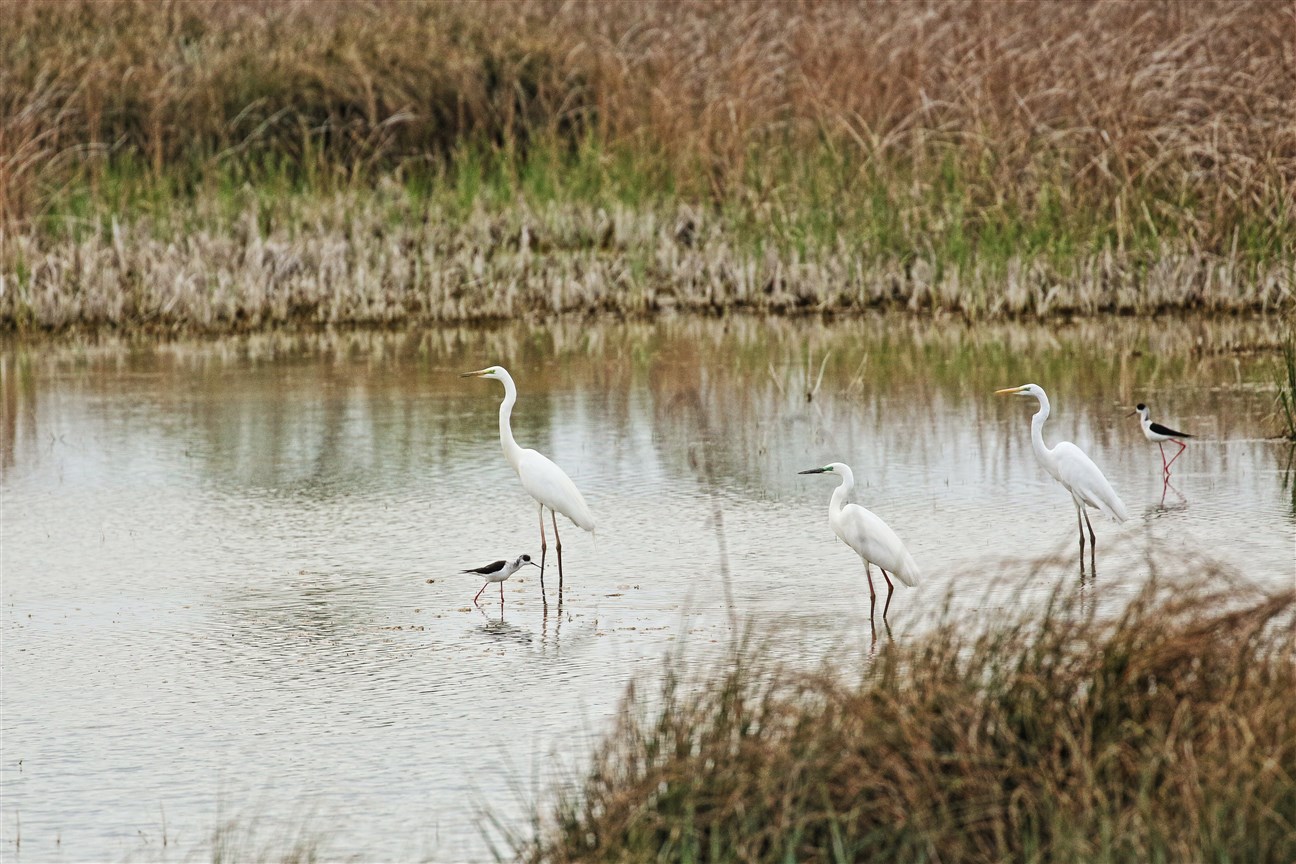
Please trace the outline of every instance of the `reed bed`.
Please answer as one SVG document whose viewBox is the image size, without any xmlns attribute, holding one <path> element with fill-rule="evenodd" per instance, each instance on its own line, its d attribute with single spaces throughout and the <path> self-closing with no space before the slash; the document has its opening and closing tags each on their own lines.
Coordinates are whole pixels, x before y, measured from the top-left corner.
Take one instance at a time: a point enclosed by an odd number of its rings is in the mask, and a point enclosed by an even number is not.
<svg viewBox="0 0 1296 864">
<path fill-rule="evenodd" d="M 1291 861 L 1296 855 L 1296 717 L 1288 704 L 1296 682 L 1296 593 L 1242 597 L 1231 587 L 1174 588 L 1153 582 L 1121 614 L 1109 619 L 1084 610 L 1079 593 L 1058 596 L 1046 610 L 988 626 L 950 619 L 916 642 L 888 644 L 863 671 L 837 668 L 814 674 L 781 669 L 750 644 L 737 648 L 731 661 L 699 683 L 670 674 L 649 699 L 631 689 L 618 726 L 604 743 L 583 783 L 537 819 L 535 837 L 515 839 L 519 859 L 539 862 L 661 860 L 696 861 L 875 860 L 989 862 L 1020 861 Z"/>
<path fill-rule="evenodd" d="M 303 199 L 290 220 L 266 223 L 253 207 L 235 221 L 193 219 L 189 226 L 160 229 L 152 220 L 113 221 L 108 231 L 56 239 L 24 232 L 9 240 L 10 271 L 0 275 L 0 321 L 19 331 L 105 328 L 179 332 L 227 332 L 275 327 L 460 323 L 600 312 L 647 317 L 666 311 L 849 314 L 869 309 L 894 309 L 982 318 L 1114 313 L 1145 314 L 1181 309 L 1218 313 L 1289 311 L 1296 293 L 1289 262 L 1247 265 L 1185 247 L 1167 246 L 1150 259 L 1131 259 L 1107 250 L 1065 267 L 1025 257 L 955 267 L 922 257 L 865 261 L 843 244 L 782 255 L 742 245 L 723 218 L 707 219 L 691 208 L 667 211 L 616 205 L 609 208 L 553 204 L 535 210 L 523 203 L 500 212 L 476 209 L 464 216 L 372 192 L 347 191 L 323 200 Z"/>
<path fill-rule="evenodd" d="M 656 294 L 688 307 L 831 308 L 893 303 L 976 315 L 1254 308 L 1295 305 L 1296 197 L 1296 12 L 1289 3 L 1253 2 L 901 3 L 580 2 L 346 3 L 249 0 L 176 3 L 16 0 L 0 18 L 0 177 L 0 324 L 22 327 L 170 325 L 200 330 L 225 322 L 323 321 L 457 320 L 591 308 L 647 314 Z M 461 249 L 488 274 L 451 299 L 457 263 L 431 271 L 387 243 L 395 235 L 417 245 Z M 286 286 L 245 265 L 266 249 L 233 249 L 256 238 L 293 258 L 302 283 Z M 398 189 L 434 228 L 379 219 L 386 188 Z M 565 232 L 571 246 L 529 245 L 527 258 L 477 242 Z M 38 275 L 106 264 L 99 256 L 116 257 L 94 284 L 52 282 Z M 212 304 L 173 299 L 174 285 L 195 277 L 221 298 Z M 364 226 L 337 236 L 323 212 L 342 207 Z M 212 254 L 210 274 L 186 276 L 195 245 Z"/>
</svg>

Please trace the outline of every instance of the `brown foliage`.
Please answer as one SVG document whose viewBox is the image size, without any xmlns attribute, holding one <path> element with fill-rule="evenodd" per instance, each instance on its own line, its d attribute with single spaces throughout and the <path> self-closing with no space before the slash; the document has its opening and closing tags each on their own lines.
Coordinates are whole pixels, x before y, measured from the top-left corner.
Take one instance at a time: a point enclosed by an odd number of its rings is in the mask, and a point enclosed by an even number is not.
<svg viewBox="0 0 1296 864">
<path fill-rule="evenodd" d="M 1296 593 L 1252 599 L 1233 606 L 1227 593 L 1152 586 L 1114 621 L 1079 613 L 1073 599 L 1027 621 L 992 626 L 979 634 L 965 622 L 948 621 L 915 643 L 890 645 L 859 679 L 840 670 L 812 676 L 774 668 L 749 648 L 738 649 L 731 665 L 694 688 L 669 677 L 660 699 L 640 708 L 632 693 L 619 728 L 609 737 L 579 795 L 566 796 L 523 856 L 534 861 L 708 860 L 1177 861 L 1221 860 L 1288 861 L 1296 852 L 1296 717 L 1288 704 L 1296 679 Z"/>
<path fill-rule="evenodd" d="M 1296 12 L 1289 2 L 1217 0 L 1178 2 L 740 2 L 388 2 L 187 2 L 19 0 L 0 15 L 0 175 L 5 215 L 22 216 L 40 205 L 41 189 L 116 153 L 131 152 L 159 173 L 187 163 L 257 157 L 350 176 L 372 168 L 436 159 L 464 143 L 519 149 L 538 136 L 595 142 L 670 164 L 685 188 L 721 196 L 743 190 L 769 168 L 771 150 L 794 159 L 824 144 L 862 171 L 893 172 L 930 184 L 947 163 L 973 182 L 977 207 L 1029 207 L 1048 182 L 1079 201 L 1095 202 L 1119 224 L 1156 219 L 1161 206 L 1188 220 L 1198 239 L 1226 246 L 1232 217 L 1257 212 L 1284 221 L 1296 184 Z"/>
</svg>

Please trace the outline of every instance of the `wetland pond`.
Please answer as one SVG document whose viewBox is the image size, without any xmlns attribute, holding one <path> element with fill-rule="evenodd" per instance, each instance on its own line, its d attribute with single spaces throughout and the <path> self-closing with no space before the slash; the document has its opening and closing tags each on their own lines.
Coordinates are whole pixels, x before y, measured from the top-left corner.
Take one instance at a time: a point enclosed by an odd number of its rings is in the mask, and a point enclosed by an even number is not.
<svg viewBox="0 0 1296 864">
<path fill-rule="evenodd" d="M 1035 402 L 993 396 L 995 388 L 1038 382 L 1053 399 L 1046 441 L 1075 440 L 1107 474 L 1132 514 L 1123 526 L 1096 515 L 1099 603 L 1126 601 L 1163 561 L 1173 573 L 1216 565 L 1268 590 L 1292 584 L 1295 537 L 1288 445 L 1270 439 L 1276 359 L 1271 349 L 1282 334 L 1279 320 L 1098 320 L 1065 325 L 977 325 L 881 317 L 832 322 L 732 318 L 254 337 L 168 342 L 99 340 L 0 344 L 3 385 L 3 804 L 0 825 L 6 860 L 187 859 L 210 854 L 216 828 L 232 824 L 248 855 L 314 837 L 328 858 L 491 860 L 492 817 L 522 832 L 555 784 L 575 782 L 633 678 L 654 682 L 667 661 L 698 669 L 721 659 L 736 630 L 755 622 L 790 661 L 813 663 L 869 645 L 868 598 L 859 558 L 832 535 L 826 513 L 835 479 L 796 473 L 837 460 L 854 466 L 857 501 L 881 515 L 905 541 L 925 574 L 919 589 L 896 588 L 887 639 L 905 640 L 932 624 L 943 602 L 993 618 L 1044 602 L 1057 583 L 1078 578 L 1074 508 L 1033 459 L 1028 429 Z M 501 385 L 457 374 L 497 363 L 511 370 L 521 393 L 512 421 L 517 440 L 554 458 L 581 488 L 599 523 L 594 538 L 563 520 L 565 603 L 558 609 L 551 547 L 546 608 L 533 568 L 506 583 L 503 612 L 494 586 L 471 604 L 482 582 L 460 570 L 539 549 L 536 510 L 501 454 L 496 424 Z M 1150 403 L 1154 420 L 1197 434 L 1164 485 L 1159 454 L 1127 414 L 1136 402 Z"/>
</svg>

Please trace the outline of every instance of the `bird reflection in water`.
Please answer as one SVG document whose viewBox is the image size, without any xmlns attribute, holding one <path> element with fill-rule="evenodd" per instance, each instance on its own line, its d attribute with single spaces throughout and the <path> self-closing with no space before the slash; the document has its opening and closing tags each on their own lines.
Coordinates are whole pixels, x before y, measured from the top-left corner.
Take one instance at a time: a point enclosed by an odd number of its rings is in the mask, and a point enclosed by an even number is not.
<svg viewBox="0 0 1296 864">
<path fill-rule="evenodd" d="M 503 616 L 503 604 L 501 604 L 500 615 L 497 619 L 485 611 L 479 604 L 476 608 L 485 621 L 478 627 L 478 631 L 494 641 L 501 642 L 509 642 L 521 645 L 530 645 L 535 634 L 531 631 L 506 621 Z"/>
<path fill-rule="evenodd" d="M 1170 474 L 1166 473 L 1163 477 L 1163 488 L 1159 504 L 1154 510 L 1159 513 L 1177 511 L 1187 509 L 1188 501 L 1181 491 L 1173 485 Z M 1167 493 L 1173 493 L 1169 503 L 1167 503 Z"/>
</svg>

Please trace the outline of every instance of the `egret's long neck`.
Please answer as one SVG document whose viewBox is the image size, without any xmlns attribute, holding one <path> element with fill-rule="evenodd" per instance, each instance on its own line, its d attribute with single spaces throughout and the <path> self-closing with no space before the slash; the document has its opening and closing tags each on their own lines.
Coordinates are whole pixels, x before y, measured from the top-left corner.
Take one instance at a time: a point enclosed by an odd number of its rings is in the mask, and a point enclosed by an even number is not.
<svg viewBox="0 0 1296 864">
<path fill-rule="evenodd" d="M 1056 462 L 1054 451 L 1045 444 L 1042 433 L 1043 426 L 1050 413 L 1050 405 L 1046 395 L 1040 394 L 1037 398 L 1040 405 L 1039 409 L 1032 418 L 1031 427 L 1031 435 L 1033 448 L 1037 458 L 1051 473 L 1055 473 Z"/>
<path fill-rule="evenodd" d="M 847 503 L 854 485 L 853 472 L 848 468 L 843 466 L 834 470 L 841 475 L 842 481 L 834 490 L 830 502 L 830 515 L 834 516 L 840 513 Z"/>
<path fill-rule="evenodd" d="M 511 429 L 511 413 L 517 398 L 517 391 L 514 383 L 510 376 L 506 375 L 500 379 L 505 389 L 505 396 L 499 410 L 499 426 L 502 448 L 507 461 L 517 470 L 523 449 L 515 441 Z"/>
</svg>

